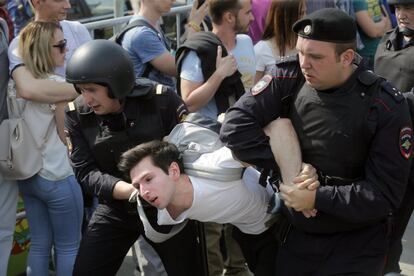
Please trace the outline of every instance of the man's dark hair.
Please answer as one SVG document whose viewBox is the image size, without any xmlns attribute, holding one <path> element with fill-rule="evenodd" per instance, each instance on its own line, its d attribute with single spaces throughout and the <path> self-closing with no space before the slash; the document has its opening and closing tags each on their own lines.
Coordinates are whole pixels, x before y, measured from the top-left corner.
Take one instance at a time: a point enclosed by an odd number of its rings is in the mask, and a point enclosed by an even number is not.
<svg viewBox="0 0 414 276">
<path fill-rule="evenodd" d="M 222 20 L 222 17 L 225 12 L 232 12 L 236 13 L 240 10 L 241 6 L 241 5 L 238 0 L 209 0 L 209 12 L 213 23 L 217 24 L 221 24 Z"/>
<path fill-rule="evenodd" d="M 150 156 L 154 165 L 160 168 L 168 175 L 168 169 L 172 162 L 176 162 L 179 166 L 181 173 L 184 173 L 184 167 L 182 161 L 179 151 L 175 145 L 167 142 L 155 140 L 153 141 L 141 144 L 123 153 L 118 164 L 119 170 L 125 175 L 125 179 L 129 182 L 131 182 L 130 175 L 130 171 L 140 162 L 146 157 Z"/>
<path fill-rule="evenodd" d="M 335 50 L 337 61 L 339 61 L 340 57 L 340 55 L 346 51 L 346 50 L 351 49 L 355 52 L 356 52 L 356 41 L 352 41 L 354 42 L 346 43 L 335 43 Z"/>
</svg>

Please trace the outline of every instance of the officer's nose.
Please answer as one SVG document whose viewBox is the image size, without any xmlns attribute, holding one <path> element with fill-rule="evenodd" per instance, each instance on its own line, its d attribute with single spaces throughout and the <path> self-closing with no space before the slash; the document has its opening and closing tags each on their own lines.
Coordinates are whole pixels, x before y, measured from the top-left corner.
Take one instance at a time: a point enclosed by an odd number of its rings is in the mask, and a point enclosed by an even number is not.
<svg viewBox="0 0 414 276">
<path fill-rule="evenodd" d="M 301 55 L 299 56 L 300 66 L 303 70 L 304 69 L 310 68 L 310 65 L 309 60 L 305 55 Z"/>
<path fill-rule="evenodd" d="M 85 103 L 87 106 L 91 107 L 93 102 L 92 94 L 86 91 L 82 91 L 82 95 Z"/>
</svg>

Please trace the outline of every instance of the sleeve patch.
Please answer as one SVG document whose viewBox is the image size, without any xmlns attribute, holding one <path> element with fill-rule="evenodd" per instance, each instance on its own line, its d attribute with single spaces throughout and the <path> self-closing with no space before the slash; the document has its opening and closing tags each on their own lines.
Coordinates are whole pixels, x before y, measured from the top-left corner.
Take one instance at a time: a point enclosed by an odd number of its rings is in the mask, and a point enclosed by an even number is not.
<svg viewBox="0 0 414 276">
<path fill-rule="evenodd" d="M 270 75 L 265 75 L 251 90 L 252 95 L 255 96 L 259 94 L 266 89 L 271 82 L 272 80 L 272 76 Z"/>
<path fill-rule="evenodd" d="M 412 151 L 412 131 L 411 127 L 405 127 L 401 129 L 399 137 L 399 145 L 401 154 L 405 159 L 409 159 L 411 157 Z"/>
</svg>

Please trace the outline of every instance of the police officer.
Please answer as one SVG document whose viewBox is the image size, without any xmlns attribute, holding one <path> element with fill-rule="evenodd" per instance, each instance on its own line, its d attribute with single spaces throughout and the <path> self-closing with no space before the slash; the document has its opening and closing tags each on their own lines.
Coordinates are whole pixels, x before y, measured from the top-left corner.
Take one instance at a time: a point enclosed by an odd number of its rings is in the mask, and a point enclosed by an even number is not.
<svg viewBox="0 0 414 276">
<path fill-rule="evenodd" d="M 414 88 L 414 0 L 388 0 L 388 4 L 395 10 L 398 26 L 394 29 L 386 33 L 378 46 L 375 58 L 375 65 L 374 69 L 376 73 L 384 77 L 398 88 L 402 92 L 406 92 Z M 390 240 L 390 247 L 387 258 L 387 262 L 384 271 L 386 273 L 400 273 L 399 260 L 403 249 L 401 241 L 414 208 L 414 177 L 412 168 L 405 194 L 400 206 L 396 213 L 394 221 L 395 225 Z M 412 108 L 413 92 L 403 94 L 408 97 L 410 109 Z"/>
<path fill-rule="evenodd" d="M 85 193 L 91 193 L 98 196 L 99 204 L 83 237 L 74 268 L 74 275 L 115 275 L 129 249 L 137 238 L 144 232 L 135 206 L 128 202 L 129 197 L 134 189 L 130 183 L 125 182 L 117 168 L 118 159 L 123 152 L 141 143 L 155 139 L 162 140 L 187 112 L 186 107 L 175 93 L 164 87 L 149 81 L 139 80 L 135 82 L 132 64 L 126 52 L 118 45 L 112 42 L 103 40 L 94 40 L 79 47 L 67 64 L 66 80 L 73 84 L 81 95 L 75 101 L 68 104 L 65 120 L 65 128 L 70 157 L 75 174 Z M 170 241 L 159 244 L 151 244 L 160 256 L 168 275 L 196 275 L 196 241 L 192 224 Z M 150 219 L 155 219 L 156 209 L 148 206 L 147 211 Z"/>
<path fill-rule="evenodd" d="M 395 10 L 398 26 L 392 30 L 388 31 L 384 36 L 379 44 L 375 57 L 374 72 L 385 78 L 395 85 L 400 91 L 405 92 L 410 91 L 414 86 L 414 4 L 414 0 L 388 0 L 388 4 Z"/>
<path fill-rule="evenodd" d="M 240 160 L 273 170 L 276 166 L 268 140 L 261 128 L 281 116 L 290 118 L 298 137 L 301 146 L 303 162 L 309 163 L 317 169 L 321 186 L 314 190 L 300 189 L 294 185 L 280 185 L 281 195 L 285 202 L 284 213 L 291 224 L 286 229 L 278 255 L 276 275 L 381 275 L 387 247 L 387 216 L 398 207 L 403 195 L 410 167 L 412 131 L 407 103 L 402 95 L 387 82 L 355 62 L 355 47 L 356 25 L 353 19 L 344 12 L 334 9 L 321 9 L 296 22 L 292 28 L 299 36 L 297 43 L 298 56 L 279 63 L 276 78 L 266 76 L 248 93 L 243 96 L 228 112 L 221 131 L 221 138 Z M 316 216 L 307 218 L 299 211 L 308 211 L 316 208 Z"/>
</svg>

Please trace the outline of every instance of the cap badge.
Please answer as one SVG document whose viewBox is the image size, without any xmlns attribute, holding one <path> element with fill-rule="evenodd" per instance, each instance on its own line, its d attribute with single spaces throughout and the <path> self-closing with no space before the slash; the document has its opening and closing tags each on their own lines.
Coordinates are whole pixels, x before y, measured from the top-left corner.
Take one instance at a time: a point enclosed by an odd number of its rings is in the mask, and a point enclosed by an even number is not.
<svg viewBox="0 0 414 276">
<path fill-rule="evenodd" d="M 311 25 L 306 25 L 303 31 L 305 35 L 309 35 L 311 33 L 312 29 Z"/>
</svg>

